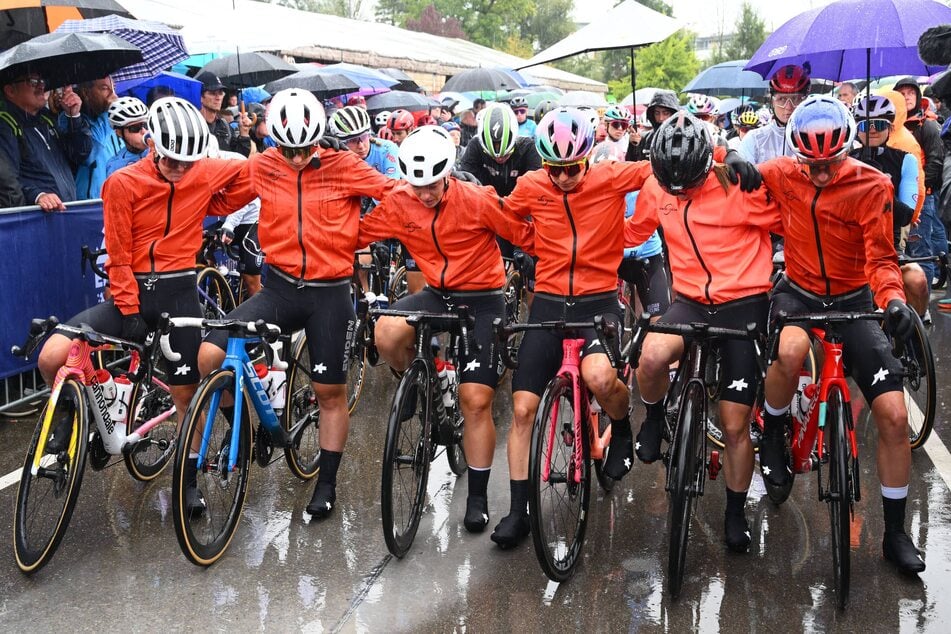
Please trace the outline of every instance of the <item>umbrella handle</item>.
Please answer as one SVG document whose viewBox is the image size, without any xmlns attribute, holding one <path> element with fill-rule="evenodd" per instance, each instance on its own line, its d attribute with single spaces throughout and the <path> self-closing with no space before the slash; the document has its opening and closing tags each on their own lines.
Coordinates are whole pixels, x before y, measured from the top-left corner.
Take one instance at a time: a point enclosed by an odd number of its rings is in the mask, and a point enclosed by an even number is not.
<svg viewBox="0 0 951 634">
<path fill-rule="evenodd" d="M 245 102 L 243 98 L 243 91 L 239 89 L 238 93 L 239 103 L 239 110 L 241 115 L 246 115 L 246 109 Z M 254 126 L 257 122 L 257 113 L 252 113 L 249 117 L 251 121 L 251 125 Z"/>
</svg>

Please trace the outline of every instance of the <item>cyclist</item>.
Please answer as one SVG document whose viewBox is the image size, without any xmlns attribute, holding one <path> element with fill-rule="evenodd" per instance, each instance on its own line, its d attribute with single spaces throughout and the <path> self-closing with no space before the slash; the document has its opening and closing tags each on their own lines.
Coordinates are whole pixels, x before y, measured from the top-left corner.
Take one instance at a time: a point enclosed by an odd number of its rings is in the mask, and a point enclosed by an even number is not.
<svg viewBox="0 0 951 634">
<path fill-rule="evenodd" d="M 606 110 L 603 118 L 606 126 L 607 138 L 595 147 L 593 155 L 596 159 L 606 157 L 621 161 L 625 160 L 630 140 L 628 132 L 631 126 L 631 114 L 617 105 Z"/>
<path fill-rule="evenodd" d="M 299 89 L 286 89 L 274 95 L 267 116 L 268 133 L 279 145 L 247 160 L 244 177 L 261 199 L 259 238 L 270 270 L 263 290 L 231 312 L 228 317 L 250 322 L 260 319 L 277 324 L 286 334 L 304 327 L 312 366 L 310 373 L 321 414 L 319 475 L 307 512 L 318 519 L 331 514 L 336 501 L 336 477 L 348 433 L 349 419 L 346 391 L 348 333 L 356 321 L 349 288 L 359 225 L 360 195 L 381 199 L 396 182 L 379 174 L 352 153 L 319 146 L 325 127 L 324 109 L 313 94 Z M 216 329 L 202 342 L 198 363 L 203 376 L 220 366 L 225 356 L 227 332 Z"/>
<path fill-rule="evenodd" d="M 197 108 L 181 98 L 168 97 L 157 100 L 149 109 L 148 130 L 152 160 L 139 161 L 110 175 L 103 187 L 105 242 L 109 257 L 106 266 L 114 298 L 76 315 L 68 325 L 89 324 L 94 330 L 140 342 L 164 311 L 172 316 L 201 317 L 196 283 L 195 254 L 201 245 L 203 220 L 206 215 L 223 216 L 251 201 L 255 195 L 240 177 L 242 162 L 206 158 L 210 130 Z M 197 355 L 200 336 L 196 329 L 173 330 L 170 344 L 183 356 L 177 364 L 168 363 L 167 380 L 181 422 L 199 381 Z M 70 346 L 70 336 L 56 333 L 49 338 L 39 355 L 39 368 L 48 384 L 66 360 Z M 56 426 L 48 451 L 56 453 L 65 447 L 71 427 L 66 419 L 62 428 Z M 189 509 L 204 508 L 196 497 L 187 497 Z"/>
<path fill-rule="evenodd" d="M 786 125 L 787 142 L 797 158 L 779 157 L 760 166 L 764 184 L 779 205 L 785 239 L 786 273 L 772 294 L 771 315 L 837 311 L 872 310 L 872 290 L 876 303 L 886 311 L 888 329 L 898 337 L 907 337 L 914 330 L 914 317 L 904 298 L 901 273 L 896 263 L 892 235 L 893 188 L 888 177 L 847 156 L 855 137 L 855 121 L 842 103 L 830 97 L 816 95 L 801 103 Z M 882 554 L 905 572 L 921 572 L 926 566 L 904 527 L 911 458 L 900 363 L 893 357 L 883 330 L 870 321 L 861 321 L 840 327 L 844 345 L 844 361 L 871 408 L 878 430 L 878 473 L 881 484 L 885 525 Z M 810 345 L 805 329 L 788 325 L 781 333 L 778 358 L 768 369 L 765 386 L 764 429 L 759 461 L 765 478 L 779 487 L 788 481 L 784 430 L 800 370 Z"/>
<path fill-rule="evenodd" d="M 106 165 L 106 176 L 110 175 L 116 170 L 138 161 L 148 153 L 148 146 L 145 139 L 146 135 L 148 115 L 149 111 L 143 102 L 134 97 L 120 97 L 111 103 L 107 112 L 110 123 L 116 134 L 123 142 L 124 146 L 116 155 L 109 159 Z"/>
<path fill-rule="evenodd" d="M 786 65 L 777 70 L 769 82 L 769 104 L 772 114 L 771 121 L 764 126 L 751 131 L 744 138 L 739 150 L 743 158 L 755 164 L 759 164 L 776 157 L 794 155 L 793 149 L 787 144 L 785 128 L 787 122 L 796 107 L 806 99 L 811 85 L 808 69 L 798 65 Z"/>
<path fill-rule="evenodd" d="M 406 137 L 416 126 L 416 122 L 413 114 L 406 110 L 400 109 L 393 111 L 387 120 L 386 127 L 390 132 L 390 140 L 397 145 L 401 144 Z"/>
<path fill-rule="evenodd" d="M 676 300 L 660 318 L 661 323 L 707 323 L 716 327 L 742 329 L 752 321 L 765 333 L 772 266 L 769 230 L 780 231 L 778 210 L 762 190 L 746 194 L 730 183 L 723 167 L 714 163 L 714 145 L 706 124 L 682 110 L 662 124 L 654 133 L 650 154 L 653 175 L 638 194 L 636 214 L 625 223 L 625 244 L 639 244 L 661 225 L 670 254 Z M 743 511 L 753 472 L 753 449 L 749 433 L 750 415 L 759 384 L 759 371 L 753 344 L 748 341 L 729 341 L 724 344 L 721 371 L 726 387 L 719 401 L 720 420 L 724 429 L 727 501 L 724 525 L 725 542 L 732 551 L 747 552 L 751 534 Z M 644 341 L 636 375 L 641 398 L 648 412 L 634 445 L 639 458 L 647 464 L 660 458 L 661 435 L 666 414 L 664 400 L 669 384 L 669 366 L 681 358 L 685 346 L 682 337 L 650 332 Z"/>
<path fill-rule="evenodd" d="M 396 162 L 397 145 L 391 141 L 382 140 L 371 135 L 371 127 L 369 115 L 364 108 L 357 106 L 347 106 L 334 112 L 328 124 L 329 130 L 346 148 L 353 152 L 381 174 L 391 178 L 399 178 L 399 173 Z"/>
<path fill-rule="evenodd" d="M 539 101 L 534 110 L 534 121 L 538 124 L 545 115 L 552 110 L 558 107 L 556 102 L 552 100 L 546 99 L 546 100 Z"/>
<path fill-rule="evenodd" d="M 731 149 L 739 151 L 742 141 L 751 130 L 759 128 L 763 125 L 757 108 L 751 105 L 747 105 L 736 109 L 731 114 L 731 122 L 736 131 L 736 135 L 728 140 L 728 144 Z"/>
<path fill-rule="evenodd" d="M 384 110 L 377 113 L 374 118 L 374 123 L 375 131 L 378 133 L 384 128 L 391 115 L 391 112 L 387 110 Z"/>
<path fill-rule="evenodd" d="M 715 144 L 720 145 L 728 145 L 725 137 L 716 122 L 718 117 L 716 101 L 712 98 L 702 94 L 692 94 L 688 100 L 686 106 L 686 110 L 700 120 L 707 124 L 708 130 Z"/>
<path fill-rule="evenodd" d="M 400 167 L 408 184 L 398 187 L 370 214 L 362 219 L 358 247 L 386 238 L 399 238 L 415 255 L 428 287 L 393 304 L 394 309 L 443 313 L 455 306 L 467 305 L 475 318 L 474 341 L 482 347 L 468 358 L 460 358 L 460 402 L 465 423 L 463 443 L 468 464 L 468 494 L 464 525 L 469 532 L 482 532 L 488 523 L 487 486 L 495 448 L 495 430 L 492 415 L 492 406 L 497 379 L 492 330 L 493 319 L 504 317 L 504 266 L 495 240 L 497 233 L 528 249 L 531 243 L 531 224 L 502 209 L 494 189 L 475 185 L 450 177 L 456 149 L 445 129 L 427 125 L 412 132 L 399 150 Z M 382 358 L 396 370 L 405 370 L 413 360 L 415 331 L 402 317 L 381 317 L 376 325 L 374 339 Z"/>
<path fill-rule="evenodd" d="M 514 97 L 510 100 L 509 105 L 516 116 L 518 124 L 518 135 L 527 137 L 534 138 L 536 129 L 536 122 L 528 117 L 528 105 L 527 100 L 523 97 Z"/>
</svg>

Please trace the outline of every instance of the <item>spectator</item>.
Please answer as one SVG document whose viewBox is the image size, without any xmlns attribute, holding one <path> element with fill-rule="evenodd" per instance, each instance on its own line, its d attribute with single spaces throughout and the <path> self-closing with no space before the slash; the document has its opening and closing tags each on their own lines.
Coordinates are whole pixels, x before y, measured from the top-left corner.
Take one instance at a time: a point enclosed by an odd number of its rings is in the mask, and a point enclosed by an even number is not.
<svg viewBox="0 0 951 634">
<path fill-rule="evenodd" d="M 847 108 L 851 111 L 853 106 L 853 102 L 857 94 L 856 86 L 850 82 L 843 82 L 839 87 L 837 93 L 837 98 L 846 105 Z"/>
<path fill-rule="evenodd" d="M 466 110 L 461 113 L 459 122 L 461 130 L 461 135 L 460 142 L 462 147 L 467 147 L 469 143 L 477 134 L 477 119 L 474 110 Z"/>
<path fill-rule="evenodd" d="M 0 113 L 0 148 L 15 172 L 27 204 L 38 204 L 44 211 L 65 210 L 64 202 L 76 201 L 76 185 L 72 169 L 87 158 L 93 146 L 87 121 L 79 115 L 83 100 L 69 88 L 65 88 L 61 104 L 67 115 L 62 128 L 57 128 L 50 110 L 46 107 L 45 80 L 33 71 L 9 80 L 2 87 L 5 102 Z"/>
<path fill-rule="evenodd" d="M 171 97 L 176 96 L 173 88 L 165 85 L 156 85 L 149 89 L 146 95 L 146 106 L 149 107 L 157 100 L 164 97 Z"/>
<path fill-rule="evenodd" d="M 0 152 L 0 208 L 6 208 L 24 206 L 24 201 L 22 191 L 15 174 L 6 157 Z"/>
<path fill-rule="evenodd" d="M 456 161 L 458 162 L 462 155 L 463 148 L 460 144 L 461 140 L 461 130 L 460 125 L 452 121 L 447 121 L 440 126 L 448 132 L 456 148 Z"/>
<path fill-rule="evenodd" d="M 518 132 L 519 136 L 524 136 L 534 139 L 535 135 L 536 125 L 535 121 L 528 117 L 528 103 L 524 97 L 513 97 L 510 102 L 510 106 L 515 114 L 518 122 Z"/>
<path fill-rule="evenodd" d="M 472 111 L 475 116 L 478 116 L 478 113 L 486 107 L 486 100 L 480 97 L 474 100 L 473 103 Z"/>
<path fill-rule="evenodd" d="M 108 117 L 115 134 L 124 145 L 123 149 L 106 163 L 106 176 L 110 175 L 117 170 L 141 159 L 149 152 L 145 139 L 147 131 L 148 110 L 144 103 L 134 97 L 123 97 L 117 99 L 109 106 Z"/>
<path fill-rule="evenodd" d="M 657 90 L 652 97 L 645 111 L 645 121 L 651 129 L 645 131 L 639 143 L 635 144 L 629 144 L 626 156 L 626 161 L 639 161 L 648 159 L 651 135 L 650 130 L 658 128 L 661 123 L 675 114 L 680 108 L 680 104 L 675 93 L 668 90 Z"/>
<path fill-rule="evenodd" d="M 75 179 L 78 199 L 99 199 L 103 182 L 108 174 L 106 170 L 108 162 L 124 148 L 122 141 L 114 132 L 107 113 L 110 106 L 117 98 L 112 79 L 107 76 L 100 79 L 81 83 L 78 87 L 78 93 L 82 100 L 81 116 L 88 124 L 92 138 L 92 150 L 83 163 L 79 165 Z M 67 114 L 62 112 L 59 116 L 59 126 L 64 128 Z"/>
<path fill-rule="evenodd" d="M 275 144 L 270 140 L 266 123 L 266 107 L 259 103 L 248 103 L 246 109 L 247 113 L 252 122 L 252 126 L 249 132 L 250 139 L 254 145 L 257 152 L 261 152 Z"/>
<path fill-rule="evenodd" d="M 238 106 L 230 106 L 224 108 L 218 113 L 221 118 L 230 126 L 234 121 L 239 112 Z"/>
<path fill-rule="evenodd" d="M 202 83 L 201 100 L 201 112 L 209 127 L 211 134 L 216 137 L 219 146 L 222 150 L 236 152 L 245 156 L 249 155 L 251 151 L 251 141 L 249 137 L 251 122 L 245 115 L 239 115 L 236 119 L 239 123 L 237 135 L 231 128 L 219 115 L 225 95 L 225 87 L 217 76 L 209 72 L 204 72 L 197 75 L 195 79 Z"/>
<path fill-rule="evenodd" d="M 441 124 L 451 121 L 455 115 L 454 110 L 459 102 L 448 97 L 447 97 L 442 100 L 442 115 L 437 118 Z"/>
</svg>

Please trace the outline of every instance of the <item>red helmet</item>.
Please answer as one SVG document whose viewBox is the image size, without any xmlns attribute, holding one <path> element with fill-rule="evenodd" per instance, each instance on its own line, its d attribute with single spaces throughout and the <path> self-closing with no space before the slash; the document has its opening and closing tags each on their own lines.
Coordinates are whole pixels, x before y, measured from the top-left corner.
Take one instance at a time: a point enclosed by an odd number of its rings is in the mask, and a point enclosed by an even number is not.
<svg viewBox="0 0 951 634">
<path fill-rule="evenodd" d="M 410 131 L 415 128 L 415 117 L 408 111 L 403 109 L 399 109 L 392 112 L 390 117 L 387 122 L 386 127 L 392 130 L 403 130 Z"/>
<path fill-rule="evenodd" d="M 387 140 L 392 140 L 392 131 L 388 127 L 384 126 L 378 131 L 377 135 L 380 139 Z"/>
<path fill-rule="evenodd" d="M 777 70 L 769 82 L 770 91 L 774 94 L 779 93 L 808 93 L 810 86 L 810 81 L 809 72 L 801 66 L 795 65 L 786 65 Z"/>
<path fill-rule="evenodd" d="M 420 127 L 430 125 L 435 126 L 439 125 L 437 120 L 429 114 L 427 114 L 419 118 L 417 122 L 417 127 Z"/>
<path fill-rule="evenodd" d="M 366 108 L 366 101 L 364 97 L 359 95 L 357 95 L 349 98 L 347 102 L 347 106 L 358 106 Z"/>
</svg>

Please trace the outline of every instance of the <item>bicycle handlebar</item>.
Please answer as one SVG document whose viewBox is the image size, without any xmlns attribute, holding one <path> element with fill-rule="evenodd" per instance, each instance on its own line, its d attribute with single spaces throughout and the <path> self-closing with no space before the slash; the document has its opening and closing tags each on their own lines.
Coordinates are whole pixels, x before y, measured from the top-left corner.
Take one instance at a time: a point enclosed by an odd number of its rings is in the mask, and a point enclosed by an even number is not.
<svg viewBox="0 0 951 634">
<path fill-rule="evenodd" d="M 106 254 L 106 249 L 90 249 L 88 245 L 81 246 L 81 269 L 84 278 L 86 273 L 87 263 L 94 274 L 103 279 L 108 279 L 107 273 L 99 266 L 96 260 L 101 255 Z"/>
<path fill-rule="evenodd" d="M 767 358 L 767 363 L 770 364 L 777 358 L 780 335 L 783 328 L 788 324 L 805 324 L 816 327 L 823 327 L 831 324 L 846 323 L 865 320 L 883 322 L 886 318 L 885 313 L 873 312 L 841 312 L 811 313 L 790 315 L 781 310 L 772 328 L 772 339 Z M 901 343 L 895 338 L 893 353 L 900 357 Z"/>
<path fill-rule="evenodd" d="M 463 347 L 463 354 L 468 358 L 472 353 L 481 351 L 481 345 L 472 340 L 472 332 L 475 326 L 475 318 L 470 314 L 468 306 L 460 305 L 455 308 L 455 312 L 441 313 L 433 313 L 388 309 L 371 309 L 370 314 L 374 317 L 402 317 L 406 319 L 407 323 L 414 326 L 423 323 L 429 323 L 442 330 L 448 330 L 454 326 L 458 326 Z"/>
<path fill-rule="evenodd" d="M 169 361 L 176 362 L 181 359 L 181 355 L 172 349 L 169 341 L 170 333 L 173 328 L 203 328 L 211 330 L 221 329 L 246 337 L 257 336 L 270 345 L 275 352 L 274 361 L 274 366 L 280 369 L 286 369 L 287 364 L 279 358 L 280 347 L 276 343 L 281 334 L 280 328 L 263 320 L 248 322 L 231 319 L 218 320 L 189 317 L 179 317 L 171 318 L 166 312 L 160 316 L 158 330 L 161 334 L 159 344 L 163 354 Z"/>
<path fill-rule="evenodd" d="M 564 332 L 577 330 L 594 329 L 599 342 L 613 367 L 620 368 L 623 364 L 623 358 L 615 354 L 613 345 L 608 341 L 608 337 L 617 337 L 618 327 L 614 322 L 605 321 L 603 315 L 597 315 L 591 322 L 546 321 L 535 323 L 505 325 L 500 317 L 493 320 L 493 328 L 496 338 L 501 344 L 500 356 L 506 367 L 513 370 L 518 368 L 517 360 L 511 358 L 506 342 L 516 333 L 532 330 L 555 330 Z"/>
</svg>

